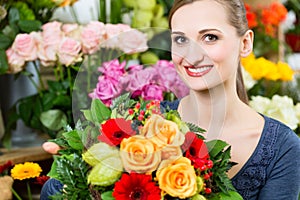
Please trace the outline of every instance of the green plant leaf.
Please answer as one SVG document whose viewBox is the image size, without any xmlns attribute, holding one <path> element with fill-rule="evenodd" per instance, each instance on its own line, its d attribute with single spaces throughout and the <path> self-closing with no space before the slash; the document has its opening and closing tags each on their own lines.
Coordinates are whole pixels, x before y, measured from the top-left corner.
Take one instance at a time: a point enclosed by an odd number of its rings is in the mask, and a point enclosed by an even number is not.
<svg viewBox="0 0 300 200">
<path fill-rule="evenodd" d="M 0 74 L 2 74 L 6 73 L 6 70 L 7 72 L 9 66 L 8 65 L 6 54 L 4 50 L 0 50 Z"/>
<path fill-rule="evenodd" d="M 0 33 L 0 49 L 5 50 L 9 48 L 7 47 L 10 47 L 13 41 L 11 38 L 2 33 Z"/>
<path fill-rule="evenodd" d="M 79 135 L 79 130 L 74 130 L 67 132 L 63 133 L 63 135 L 65 138 L 67 142 L 73 149 L 78 150 L 83 150 L 84 147 L 80 136 Z"/>
<path fill-rule="evenodd" d="M 54 110 L 49 110 L 41 113 L 40 120 L 42 124 L 46 127 L 51 130 L 57 131 L 61 129 L 66 123 L 67 122 L 67 118 L 65 114 L 65 113 L 60 110 L 56 109 L 52 109 Z"/>
<path fill-rule="evenodd" d="M 109 119 L 111 114 L 111 110 L 106 106 L 98 99 L 94 99 L 92 102 L 91 107 L 91 112 L 93 120 L 93 122 L 101 124 L 103 121 Z"/>
<path fill-rule="evenodd" d="M 220 140 L 214 140 L 210 141 L 206 143 L 207 145 L 210 156 L 213 157 L 217 156 L 226 146 L 227 146 L 229 145 L 225 142 Z"/>
<path fill-rule="evenodd" d="M 19 10 L 16 8 L 13 7 L 9 9 L 8 19 L 10 24 L 16 23 L 16 22 L 20 20 L 20 17 Z"/>
<path fill-rule="evenodd" d="M 112 195 L 112 191 L 108 191 L 101 194 L 101 199 L 104 200 L 115 200 L 115 199 Z"/>
<path fill-rule="evenodd" d="M 40 21 L 36 20 L 20 20 L 18 23 L 19 28 L 24 32 L 29 33 L 35 31 L 37 31 L 41 29 L 42 23 Z"/>
</svg>

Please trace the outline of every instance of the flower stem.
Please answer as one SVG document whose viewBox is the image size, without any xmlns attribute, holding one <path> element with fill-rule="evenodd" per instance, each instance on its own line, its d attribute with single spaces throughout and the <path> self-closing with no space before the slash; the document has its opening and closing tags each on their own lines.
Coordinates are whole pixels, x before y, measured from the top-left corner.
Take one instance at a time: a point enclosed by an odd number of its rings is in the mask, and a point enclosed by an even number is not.
<svg viewBox="0 0 300 200">
<path fill-rule="evenodd" d="M 30 187 L 29 182 L 26 183 L 27 185 L 28 196 L 29 200 L 32 200 L 31 190 Z"/>
<path fill-rule="evenodd" d="M 45 88 L 43 81 L 41 77 L 40 71 L 37 65 L 36 61 L 33 61 L 33 63 L 35 70 L 36 70 L 39 81 L 40 86 L 42 89 L 43 91 Z"/>
<path fill-rule="evenodd" d="M 11 190 L 13 194 L 18 200 L 22 200 L 22 199 L 18 194 L 12 187 Z"/>
<path fill-rule="evenodd" d="M 104 22 L 102 23 L 106 23 L 106 0 L 100 0 L 100 10 L 99 21 Z"/>
<path fill-rule="evenodd" d="M 71 74 L 71 69 L 69 66 L 67 69 L 68 79 L 70 86 L 70 95 L 72 95 L 73 87 L 72 79 Z"/>
<path fill-rule="evenodd" d="M 90 78 L 91 80 L 91 59 L 90 55 L 88 55 L 88 59 L 87 74 L 87 91 L 90 92 L 91 82 Z"/>
</svg>

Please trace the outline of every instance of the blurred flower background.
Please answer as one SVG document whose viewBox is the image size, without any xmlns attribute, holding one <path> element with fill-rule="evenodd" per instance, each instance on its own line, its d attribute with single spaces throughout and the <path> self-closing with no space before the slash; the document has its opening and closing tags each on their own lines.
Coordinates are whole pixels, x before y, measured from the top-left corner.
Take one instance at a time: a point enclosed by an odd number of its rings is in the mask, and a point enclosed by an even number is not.
<svg viewBox="0 0 300 200">
<path fill-rule="evenodd" d="M 98 98 L 109 104 L 112 99 L 124 92 L 132 92 L 132 98 L 140 96 L 147 99 L 154 98 L 161 100 L 179 98 L 187 94 L 186 89 L 175 75 L 170 56 L 170 42 L 167 18 L 168 13 L 173 1 L 161 0 L 113 0 L 109 1 L 99 0 L 55 0 L 49 1 L 43 0 L 36 2 L 32 0 L 13 1 L 1 0 L 0 13 L 0 76 L 12 75 L 16 80 L 25 75 L 36 89 L 36 93 L 19 99 L 3 114 L 6 127 L 4 137 L 1 141 L 2 145 L 9 147 L 13 131 L 17 126 L 18 119 L 36 132 L 45 133 L 51 138 L 56 138 L 66 125 L 74 125 L 74 104 L 80 108 L 86 107 L 92 98 Z M 259 96 L 271 99 L 276 95 L 285 96 L 292 99 L 295 106 L 300 100 L 299 91 L 299 64 L 293 64 L 289 59 L 297 55 L 285 40 L 285 34 L 298 28 L 299 4 L 297 0 L 277 1 L 262 5 L 246 2 L 247 17 L 249 22 L 249 27 L 255 31 L 255 41 L 253 54 L 242 60 L 247 89 L 250 98 Z M 28 70 L 29 62 L 33 67 L 34 72 Z M 161 76 L 162 70 L 169 76 Z M 180 89 L 172 90 L 175 86 L 171 83 Z M 0 96 L 0 100 L 7 97 Z"/>
</svg>

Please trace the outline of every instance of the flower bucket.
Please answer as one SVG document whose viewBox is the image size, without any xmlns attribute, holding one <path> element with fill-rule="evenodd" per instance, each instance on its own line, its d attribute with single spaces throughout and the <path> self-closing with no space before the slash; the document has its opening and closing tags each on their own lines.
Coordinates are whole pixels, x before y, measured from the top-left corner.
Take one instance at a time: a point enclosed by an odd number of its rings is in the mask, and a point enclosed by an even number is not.
<svg viewBox="0 0 300 200">
<path fill-rule="evenodd" d="M 9 110 L 18 100 L 27 96 L 33 95 L 37 93 L 37 89 L 35 88 L 33 84 L 28 77 L 22 74 L 19 77 L 15 78 L 13 74 L 6 74 L 0 76 L 0 89 L 1 93 L 0 98 L 0 102 L 3 118 L 4 124 L 7 124 L 8 120 L 8 114 Z M 37 138 L 37 134 L 31 129 L 26 126 L 22 120 L 18 120 L 16 125 L 16 129 L 12 130 L 11 137 L 11 147 L 24 147 L 35 146 L 38 141 Z M 37 73 L 34 68 L 33 64 L 29 62 L 26 67 L 26 69 L 28 72 L 33 74 L 33 79 L 38 85 L 38 78 Z M 42 142 L 40 140 L 39 146 Z"/>
</svg>

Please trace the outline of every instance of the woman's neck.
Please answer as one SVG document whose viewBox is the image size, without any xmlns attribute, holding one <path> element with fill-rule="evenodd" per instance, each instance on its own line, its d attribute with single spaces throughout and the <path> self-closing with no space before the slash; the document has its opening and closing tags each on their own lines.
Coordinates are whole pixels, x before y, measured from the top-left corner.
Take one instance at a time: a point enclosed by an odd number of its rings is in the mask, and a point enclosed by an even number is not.
<svg viewBox="0 0 300 200">
<path fill-rule="evenodd" d="M 214 139 L 219 138 L 220 134 L 222 134 L 227 125 L 237 121 L 240 113 L 248 107 L 242 102 L 239 98 L 234 90 L 223 87 L 216 87 L 211 90 L 197 92 L 191 91 L 189 96 L 185 97 L 180 103 L 178 110 L 181 115 L 183 120 L 196 124 L 203 128 L 207 131 L 205 135 L 207 139 Z"/>
</svg>

